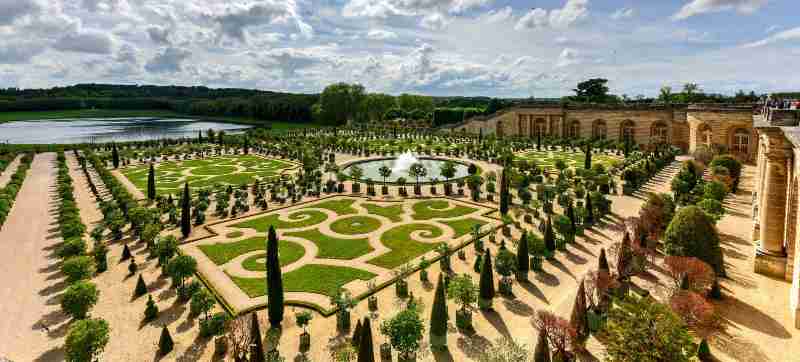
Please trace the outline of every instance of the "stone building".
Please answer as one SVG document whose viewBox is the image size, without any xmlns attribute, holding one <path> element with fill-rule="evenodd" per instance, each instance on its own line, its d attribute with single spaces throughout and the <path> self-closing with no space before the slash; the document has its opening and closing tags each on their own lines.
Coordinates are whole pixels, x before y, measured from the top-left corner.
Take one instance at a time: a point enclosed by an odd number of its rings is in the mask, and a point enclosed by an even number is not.
<svg viewBox="0 0 800 362">
<path fill-rule="evenodd" d="M 753 199 L 753 240 L 757 241 L 756 254 L 754 268 L 756 272 L 791 282 L 790 303 L 795 321 L 795 327 L 800 328 L 800 256 L 798 252 L 800 240 L 797 235 L 800 218 L 798 195 L 800 191 L 800 110 L 789 110 L 765 107 L 758 114 L 753 116 L 753 125 L 757 132 L 757 177 Z"/>
<path fill-rule="evenodd" d="M 655 143 L 670 143 L 692 153 L 700 145 L 719 147 L 738 155 L 745 161 L 753 160 L 756 153 L 755 141 L 756 135 L 752 126 L 753 106 L 705 105 L 583 105 L 552 103 L 536 103 L 521 105 L 506 109 L 492 115 L 472 118 L 466 122 L 448 127 L 455 132 L 494 134 L 498 136 L 519 136 L 536 138 L 539 133 L 544 136 L 596 138 L 619 140 L 629 137 L 637 143 L 644 146 Z"/>
</svg>

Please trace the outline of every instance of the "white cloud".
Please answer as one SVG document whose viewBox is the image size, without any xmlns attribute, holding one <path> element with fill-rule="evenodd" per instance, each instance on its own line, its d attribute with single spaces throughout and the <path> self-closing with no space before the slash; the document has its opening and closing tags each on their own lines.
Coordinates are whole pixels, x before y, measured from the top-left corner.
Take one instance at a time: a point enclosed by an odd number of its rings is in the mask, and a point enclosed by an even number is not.
<svg viewBox="0 0 800 362">
<path fill-rule="evenodd" d="M 628 7 L 624 7 L 617 10 L 613 13 L 610 15 L 611 19 L 618 20 L 630 18 L 632 18 L 636 13 L 635 9 Z"/>
<path fill-rule="evenodd" d="M 169 30 L 166 28 L 158 26 L 152 26 L 147 28 L 147 32 L 150 39 L 157 44 L 166 45 L 170 45 L 169 36 Z"/>
<path fill-rule="evenodd" d="M 548 10 L 540 8 L 533 9 L 520 18 L 514 28 L 520 30 L 547 27 L 562 29 L 567 28 L 581 21 L 589 15 L 588 6 L 589 0 L 567 0 L 563 8 Z"/>
<path fill-rule="evenodd" d="M 762 40 L 750 43 L 744 44 L 743 47 L 748 48 L 759 47 L 775 43 L 786 41 L 796 40 L 800 41 L 800 26 L 792 29 L 787 30 L 776 33 Z"/>
<path fill-rule="evenodd" d="M 12 23 L 17 19 L 24 16 L 33 14 L 41 11 L 41 7 L 37 1 L 31 0 L 0 0 L 0 25 L 7 25 Z"/>
<path fill-rule="evenodd" d="M 489 5 L 494 0 L 349 0 L 342 9 L 343 16 L 348 17 L 359 17 L 386 18 L 390 16 L 418 16 L 438 12 L 454 14 L 459 14 L 471 10 Z"/>
<path fill-rule="evenodd" d="M 691 0 L 691 2 L 683 6 L 677 13 L 672 16 L 672 20 L 682 20 L 693 16 L 702 14 L 734 10 L 742 14 L 749 14 L 756 11 L 768 3 L 769 0 Z"/>
<path fill-rule="evenodd" d="M 110 54 L 113 50 L 114 40 L 106 33 L 93 30 L 85 30 L 74 33 L 66 34 L 56 41 L 53 46 L 56 50 L 94 54 Z"/>
<path fill-rule="evenodd" d="M 449 22 L 447 18 L 443 15 L 439 13 L 433 13 L 424 17 L 420 22 L 420 24 L 423 28 L 431 30 L 440 30 L 447 26 Z"/>
<path fill-rule="evenodd" d="M 512 8 L 509 6 L 508 6 L 495 10 L 491 10 L 482 17 L 488 23 L 495 23 L 502 22 L 509 19 L 512 15 Z"/>
<path fill-rule="evenodd" d="M 395 39 L 398 37 L 396 33 L 390 31 L 379 29 L 373 29 L 368 32 L 366 37 L 369 39 L 376 40 L 388 40 Z"/>
<path fill-rule="evenodd" d="M 300 34 L 307 38 L 313 37 L 313 28 L 299 17 L 296 1 L 292 0 L 262 0 L 261 2 L 253 4 L 245 4 L 237 3 L 226 8 L 223 13 L 211 15 L 211 19 L 219 25 L 220 34 L 242 42 L 246 41 L 246 29 L 252 27 L 256 27 L 264 25 L 285 24 L 292 22 L 296 25 Z"/>
<path fill-rule="evenodd" d="M 169 47 L 159 53 L 154 57 L 145 65 L 145 69 L 149 72 L 156 73 L 175 73 L 183 71 L 183 62 L 191 57 L 192 53 L 185 49 Z"/>
<path fill-rule="evenodd" d="M 580 58 L 580 54 L 578 50 L 571 48 L 564 48 L 560 54 L 556 63 L 555 66 L 559 68 L 580 64 L 582 61 Z"/>
</svg>

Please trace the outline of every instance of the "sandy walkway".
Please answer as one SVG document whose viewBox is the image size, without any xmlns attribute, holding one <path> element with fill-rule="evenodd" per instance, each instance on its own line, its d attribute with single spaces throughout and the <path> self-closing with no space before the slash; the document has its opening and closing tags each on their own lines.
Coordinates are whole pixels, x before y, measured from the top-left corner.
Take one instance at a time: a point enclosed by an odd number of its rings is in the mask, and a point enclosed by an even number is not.
<svg viewBox="0 0 800 362">
<path fill-rule="evenodd" d="M 101 221 L 103 217 L 102 213 L 98 207 L 96 199 L 89 186 L 89 182 L 86 177 L 76 158 L 72 152 L 65 152 L 70 176 L 72 178 L 75 197 L 77 203 L 80 210 L 80 215 L 83 222 L 87 227 L 88 232 L 92 230 L 97 222 Z"/>
<path fill-rule="evenodd" d="M 7 167 L 0 176 L 0 188 L 5 187 L 11 179 L 11 178 L 18 168 L 22 156 L 18 155 Z"/>
<path fill-rule="evenodd" d="M 3 282 L 0 291 L 0 316 L 0 355 L 15 361 L 32 361 L 36 359 L 54 360 L 63 359 L 63 352 L 52 348 L 61 344 L 66 331 L 63 327 L 67 319 L 60 311 L 57 298 L 65 286 L 58 268 L 58 260 L 54 253 L 54 247 L 60 242 L 53 212 L 57 203 L 54 199 L 56 170 L 54 153 L 44 153 L 36 157 L 18 195 L 19 202 L 15 203 L 9 218 L 0 234 L 0 255 L 7 256 L 0 266 Z M 43 332 L 40 326 L 43 322 L 50 328 L 50 333 Z"/>
</svg>

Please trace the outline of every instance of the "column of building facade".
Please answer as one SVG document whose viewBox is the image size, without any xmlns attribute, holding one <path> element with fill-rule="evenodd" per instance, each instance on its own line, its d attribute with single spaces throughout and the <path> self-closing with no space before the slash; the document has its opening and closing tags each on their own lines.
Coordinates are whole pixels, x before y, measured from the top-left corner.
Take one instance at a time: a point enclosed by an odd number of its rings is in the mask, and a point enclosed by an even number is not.
<svg viewBox="0 0 800 362">
<path fill-rule="evenodd" d="M 786 258 L 784 250 L 784 242 L 786 219 L 787 188 L 788 176 L 786 167 L 787 161 L 790 157 L 790 150 L 780 148 L 768 150 L 765 154 L 764 165 L 763 184 L 761 202 L 759 209 L 760 236 L 755 261 L 755 272 L 783 279 L 785 275 L 786 265 Z"/>
</svg>

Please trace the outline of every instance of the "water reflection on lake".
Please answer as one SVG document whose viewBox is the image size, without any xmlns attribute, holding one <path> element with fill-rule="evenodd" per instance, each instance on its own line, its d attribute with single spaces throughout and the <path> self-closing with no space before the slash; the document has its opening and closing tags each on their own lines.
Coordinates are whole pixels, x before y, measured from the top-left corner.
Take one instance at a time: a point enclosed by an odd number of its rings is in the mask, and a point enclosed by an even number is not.
<svg viewBox="0 0 800 362">
<path fill-rule="evenodd" d="M 209 129 L 222 130 L 230 134 L 239 133 L 252 126 L 216 122 L 200 121 L 189 119 L 129 118 L 104 118 L 94 119 L 24 121 L 17 121 L 0 124 L 0 142 L 16 144 L 70 144 L 74 143 L 138 141 L 169 138 L 196 137 L 200 130 L 205 132 Z"/>
</svg>

